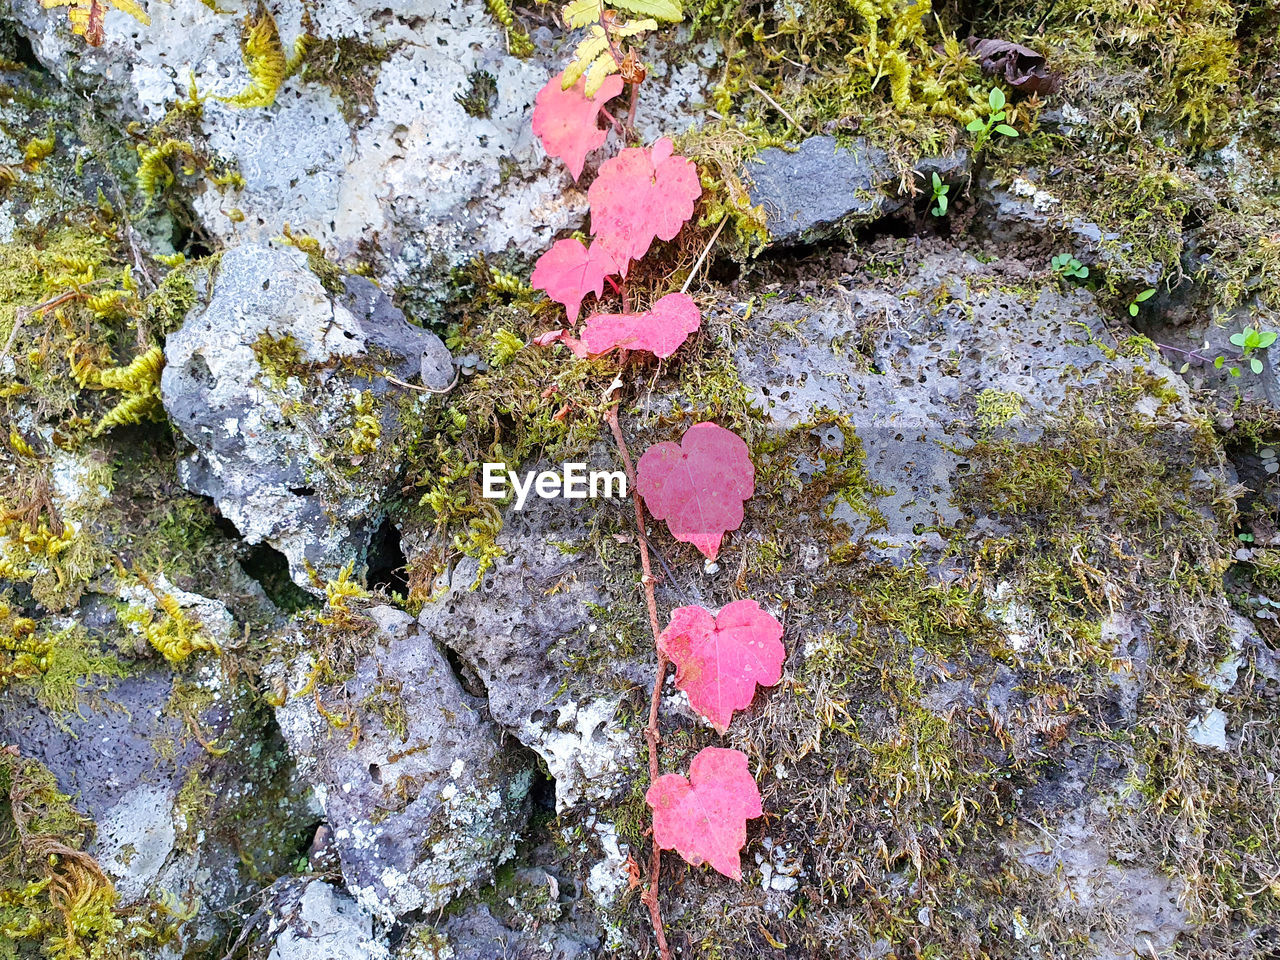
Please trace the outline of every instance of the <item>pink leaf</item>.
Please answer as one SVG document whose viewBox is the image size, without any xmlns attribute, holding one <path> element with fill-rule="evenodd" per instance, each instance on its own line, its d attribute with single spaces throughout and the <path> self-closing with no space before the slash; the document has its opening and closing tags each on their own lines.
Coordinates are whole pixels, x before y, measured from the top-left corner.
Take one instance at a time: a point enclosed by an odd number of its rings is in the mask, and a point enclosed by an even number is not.
<svg viewBox="0 0 1280 960">
<path fill-rule="evenodd" d="M 650 149 L 628 148 L 601 164 L 599 174 L 588 190 L 593 234 L 612 253 L 624 277 L 629 263 L 644 256 L 655 236 L 665 241 L 672 240 L 693 214 L 695 202 L 702 192 L 695 164 L 683 157 L 672 155 L 672 140 L 663 137 Z"/>
<path fill-rule="evenodd" d="M 691 762 L 689 779 L 677 774 L 667 774 L 658 778 L 646 791 L 646 800 L 653 812 L 653 835 L 661 849 L 676 849 L 694 867 L 705 862 L 730 879 L 741 880 L 740 852 L 746 841 L 746 820 L 762 816 L 761 800 L 758 788 L 750 772 L 746 755 L 737 750 L 709 747 L 699 752 Z"/>
<path fill-rule="evenodd" d="M 562 343 L 568 347 L 575 357 L 583 360 L 589 355 L 581 340 L 573 338 L 571 330 L 561 328 L 552 331 L 548 331 L 535 337 L 532 341 L 533 345 L 543 347 L 552 345 L 556 343 Z"/>
<path fill-rule="evenodd" d="M 757 685 L 772 686 L 779 681 L 785 653 L 781 640 L 783 630 L 781 624 L 753 600 L 745 599 L 728 603 L 716 617 L 700 606 L 679 607 L 673 611 L 669 625 L 660 636 L 657 646 L 677 665 L 676 685 L 686 693 L 693 708 L 709 719 L 719 732 L 726 732 L 733 712 L 750 706 Z"/>
<path fill-rule="evenodd" d="M 576 239 L 564 239 L 557 242 L 539 258 L 531 277 L 532 286 L 543 291 L 552 299 L 564 305 L 571 325 L 576 324 L 581 302 L 589 291 L 598 297 L 602 294 L 607 274 L 617 271 L 611 257 L 599 244 L 593 243 L 590 250 Z"/>
<path fill-rule="evenodd" d="M 633 350 L 645 350 L 661 358 L 670 357 L 689 336 L 699 328 L 701 317 L 696 303 L 686 294 L 674 293 L 659 299 L 648 312 L 633 314 L 593 314 L 588 317 L 582 332 L 582 340 L 590 354 L 601 354 L 615 347 Z"/>
<path fill-rule="evenodd" d="M 599 112 L 606 102 L 622 92 L 625 82 L 617 75 L 607 77 L 593 96 L 588 97 L 585 92 L 585 77 L 567 90 L 562 89 L 563 72 L 550 80 L 537 95 L 532 118 L 532 130 L 540 139 L 546 152 L 563 160 L 576 181 L 581 174 L 587 154 L 604 144 L 609 131 L 598 126 Z"/>
<path fill-rule="evenodd" d="M 716 559 L 724 532 L 738 529 L 743 519 L 743 502 L 754 493 L 754 471 L 745 442 L 730 431 L 710 423 L 699 423 L 689 428 L 678 445 L 672 442 L 659 443 L 645 451 L 638 464 L 637 489 L 654 518 L 665 520 L 673 536 L 679 541 L 691 543 L 710 559 Z"/>
</svg>

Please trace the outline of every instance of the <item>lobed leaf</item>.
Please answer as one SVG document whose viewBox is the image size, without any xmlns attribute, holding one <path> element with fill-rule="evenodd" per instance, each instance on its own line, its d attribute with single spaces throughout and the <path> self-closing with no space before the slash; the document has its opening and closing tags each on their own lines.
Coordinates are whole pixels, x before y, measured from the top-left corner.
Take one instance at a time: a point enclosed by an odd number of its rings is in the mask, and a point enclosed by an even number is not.
<svg viewBox="0 0 1280 960">
<path fill-rule="evenodd" d="M 588 248 L 577 239 L 564 239 L 557 242 L 539 258 L 531 277 L 532 287 L 544 291 L 552 299 L 564 305 L 571 325 L 576 324 L 582 299 L 590 292 L 598 297 L 602 294 L 606 276 L 616 271 L 610 257 L 597 243 Z"/>
<path fill-rule="evenodd" d="M 669 242 L 693 215 L 695 202 L 701 195 L 701 187 L 695 165 L 684 157 L 673 155 L 673 142 L 664 136 L 650 148 L 627 148 L 601 165 L 599 175 L 588 190 L 593 234 L 611 253 L 624 277 L 630 261 L 643 258 L 655 237 Z"/>
<path fill-rule="evenodd" d="M 621 93 L 624 85 L 620 77 L 607 78 L 595 95 L 588 95 L 580 80 L 565 90 L 562 73 L 548 81 L 536 97 L 532 120 L 532 131 L 539 137 L 547 154 L 564 160 L 575 180 L 581 175 L 587 153 L 603 145 L 608 135 L 608 130 L 600 128 L 598 121 L 600 111 L 606 102 Z"/>
<path fill-rule="evenodd" d="M 675 293 L 661 298 L 646 312 L 634 314 L 593 314 L 588 317 L 582 332 L 582 340 L 590 354 L 596 355 L 618 347 L 625 349 L 648 351 L 660 358 L 670 357 L 688 337 L 700 327 L 701 314 L 696 304 L 687 294 Z"/>
<path fill-rule="evenodd" d="M 691 705 L 721 733 L 727 731 L 733 712 L 750 706 L 757 684 L 770 687 L 780 681 L 785 652 L 781 639 L 784 628 L 754 600 L 744 599 L 728 603 L 716 616 L 699 606 L 680 607 L 672 611 L 670 623 L 659 637 L 658 648 L 677 665 L 676 686 L 685 692 Z"/>
<path fill-rule="evenodd" d="M 716 558 L 724 533 L 739 528 L 744 518 L 743 503 L 754 493 L 754 469 L 745 442 L 732 432 L 711 423 L 699 423 L 687 429 L 680 443 L 664 442 L 649 448 L 640 459 L 637 469 L 637 489 L 650 513 L 657 519 L 665 520 L 673 536 L 678 540 L 692 544 L 711 560 Z"/>
<path fill-rule="evenodd" d="M 667 774 L 658 778 L 646 791 L 646 800 L 653 813 L 653 836 L 661 849 L 676 849 L 686 861 L 695 866 L 706 863 L 730 879 L 741 880 L 740 852 L 746 841 L 746 821 L 763 815 L 759 790 L 750 772 L 746 755 L 736 750 L 706 747 L 693 758 L 688 779 L 677 774 Z"/>
</svg>

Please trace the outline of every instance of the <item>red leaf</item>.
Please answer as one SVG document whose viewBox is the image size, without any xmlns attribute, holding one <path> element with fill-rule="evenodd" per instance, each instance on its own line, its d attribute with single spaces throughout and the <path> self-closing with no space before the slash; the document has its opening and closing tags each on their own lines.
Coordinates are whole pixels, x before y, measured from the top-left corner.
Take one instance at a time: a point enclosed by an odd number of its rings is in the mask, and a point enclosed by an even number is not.
<svg viewBox="0 0 1280 960">
<path fill-rule="evenodd" d="M 702 192 L 695 164 L 683 157 L 672 155 L 673 144 L 669 138 L 661 138 L 651 149 L 628 148 L 601 164 L 599 174 L 588 190 L 593 234 L 612 253 L 624 277 L 630 260 L 643 258 L 655 236 L 665 241 L 672 240 L 693 214 L 695 202 Z"/>
<path fill-rule="evenodd" d="M 693 708 L 709 719 L 721 734 L 726 731 L 733 713 L 750 705 L 757 685 L 772 686 L 779 681 L 785 653 L 781 640 L 783 630 L 781 624 L 753 600 L 745 599 L 728 603 L 716 617 L 700 606 L 681 607 L 673 610 L 669 625 L 659 638 L 658 646 L 677 666 L 676 685 L 686 693 Z"/>
<path fill-rule="evenodd" d="M 582 332 L 582 340 L 590 354 L 603 353 L 615 347 L 651 352 L 660 358 L 670 357 L 700 324 L 700 312 L 691 297 L 681 293 L 674 293 L 659 299 L 648 312 L 633 314 L 593 314 L 588 317 Z"/>
<path fill-rule="evenodd" d="M 548 331 L 535 337 L 532 342 L 534 346 L 550 346 L 556 343 L 564 343 L 575 356 L 584 360 L 588 355 L 587 351 L 580 340 L 573 337 L 571 330 L 561 328 L 552 331 Z"/>
<path fill-rule="evenodd" d="M 762 816 L 761 800 L 758 788 L 750 772 L 746 755 L 737 750 L 709 747 L 699 752 L 691 763 L 689 780 L 677 774 L 667 774 L 658 778 L 646 791 L 646 800 L 653 812 L 653 835 L 662 849 L 675 849 L 694 867 L 705 862 L 730 879 L 741 880 L 740 852 L 746 841 L 746 820 Z"/>
<path fill-rule="evenodd" d="M 691 543 L 710 559 L 715 560 L 724 533 L 739 528 L 743 519 L 743 502 L 754 493 L 754 471 L 745 442 L 730 431 L 710 423 L 698 423 L 688 429 L 679 445 L 672 442 L 659 443 L 645 451 L 638 464 L 637 489 L 654 518 L 665 520 L 673 536 L 679 541 Z"/>
<path fill-rule="evenodd" d="M 604 144 L 609 131 L 598 126 L 599 112 L 606 102 L 622 92 L 625 82 L 617 75 L 607 77 L 593 96 L 588 97 L 585 92 L 585 77 L 567 90 L 562 89 L 563 72 L 550 80 L 537 95 L 532 118 L 532 130 L 540 139 L 546 152 L 563 160 L 576 181 L 581 174 L 587 154 Z"/>
<path fill-rule="evenodd" d="M 598 297 L 602 294 L 606 276 L 616 271 L 612 258 L 598 243 L 593 243 L 589 249 L 576 239 L 559 240 L 539 258 L 531 277 L 532 285 L 537 289 L 543 290 L 549 297 L 565 306 L 570 324 L 576 324 L 581 302 L 589 291 Z"/>
</svg>

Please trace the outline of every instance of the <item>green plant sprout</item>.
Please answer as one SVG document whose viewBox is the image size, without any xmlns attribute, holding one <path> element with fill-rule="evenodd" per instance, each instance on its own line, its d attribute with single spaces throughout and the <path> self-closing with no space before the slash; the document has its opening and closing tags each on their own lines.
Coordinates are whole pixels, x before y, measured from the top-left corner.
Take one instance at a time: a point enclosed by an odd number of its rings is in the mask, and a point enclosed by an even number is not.
<svg viewBox="0 0 1280 960">
<path fill-rule="evenodd" d="M 1018 131 L 1005 122 L 1007 115 L 1005 108 L 1007 100 L 1001 88 L 995 87 L 990 90 L 988 97 L 988 116 L 984 119 L 978 116 L 967 124 L 966 130 L 977 135 L 972 149 L 976 153 L 980 151 L 994 132 L 1007 137 L 1019 137 Z"/>
<path fill-rule="evenodd" d="M 1150 299 L 1157 291 L 1153 288 L 1148 288 L 1135 296 L 1128 306 L 1128 311 L 1130 315 L 1136 317 L 1139 311 L 1139 305 Z"/>
<path fill-rule="evenodd" d="M 1089 277 L 1089 268 L 1069 253 L 1061 253 L 1051 258 L 1051 267 L 1053 271 L 1063 277 L 1072 277 L 1083 279 Z"/>
<path fill-rule="evenodd" d="M 948 196 L 950 185 L 943 182 L 938 173 L 934 172 L 932 176 L 932 199 L 935 205 L 931 208 L 930 213 L 936 217 L 942 217 L 946 215 L 949 203 Z"/>
<path fill-rule="evenodd" d="M 1262 331 L 1250 325 L 1241 332 L 1234 334 L 1230 337 L 1230 342 L 1241 349 L 1241 357 L 1248 360 L 1251 371 L 1255 374 L 1261 373 L 1263 369 L 1263 362 L 1254 354 L 1258 351 L 1268 349 L 1277 340 L 1277 333 L 1272 331 Z M 1219 357 L 1214 361 L 1215 368 L 1221 368 L 1224 362 L 1224 357 Z M 1233 376 L 1240 376 L 1240 371 L 1238 367 L 1232 367 L 1230 371 Z"/>
<path fill-rule="evenodd" d="M 1248 360 L 1250 370 L 1255 374 L 1260 374 L 1265 366 L 1256 353 L 1267 349 L 1275 343 L 1278 336 L 1277 332 L 1259 329 L 1249 325 L 1242 331 L 1231 336 L 1230 342 L 1241 349 L 1240 360 Z M 1179 369 L 1178 373 L 1187 373 L 1193 361 L 1202 364 L 1211 363 L 1215 369 L 1226 369 L 1230 376 L 1237 377 L 1242 375 L 1241 367 L 1233 363 L 1228 365 L 1228 358 L 1220 355 L 1213 359 L 1197 351 L 1190 351 L 1161 343 L 1154 344 L 1161 350 L 1179 354 L 1187 358 Z M 1209 347 L 1207 341 L 1203 348 Z"/>
</svg>

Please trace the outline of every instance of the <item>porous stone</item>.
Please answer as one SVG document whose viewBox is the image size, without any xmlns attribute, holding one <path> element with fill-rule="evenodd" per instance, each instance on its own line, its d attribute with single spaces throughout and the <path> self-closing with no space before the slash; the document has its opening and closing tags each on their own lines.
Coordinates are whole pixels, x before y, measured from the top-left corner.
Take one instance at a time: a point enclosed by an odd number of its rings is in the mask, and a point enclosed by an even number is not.
<svg viewBox="0 0 1280 960">
<path fill-rule="evenodd" d="M 635 739 L 619 722 L 620 699 L 616 677 L 628 677 L 634 666 L 624 658 L 603 657 L 600 674 L 570 668 L 576 654 L 599 657 L 599 645 L 611 643 L 610 637 L 591 638 L 587 632 L 592 620 L 591 605 L 608 602 L 600 584 L 576 575 L 577 559 L 566 545 L 582 540 L 585 526 L 564 501 L 530 500 L 521 511 L 509 510 L 496 544 L 504 553 L 482 574 L 476 561 L 465 557 L 453 568 L 447 591 L 423 609 L 419 619 L 423 631 L 457 652 L 483 683 L 494 719 L 543 759 L 555 783 L 557 807 L 563 810 L 586 800 L 608 797 L 625 783 L 626 771 L 634 757 Z"/>
<path fill-rule="evenodd" d="M 377 607 L 370 624 L 373 650 L 358 661 L 344 686 L 321 685 L 315 692 L 305 692 L 312 659 L 304 653 L 288 667 L 288 687 L 295 692 L 275 713 L 302 775 L 312 784 L 323 805 L 348 889 L 366 910 L 390 919 L 416 909 L 439 910 L 461 891 L 489 880 L 496 865 L 510 858 L 527 814 L 533 775 L 530 755 L 513 747 L 489 717 L 485 702 L 465 692 L 441 650 L 405 613 Z M 275 664 L 274 674 L 284 676 L 284 664 Z"/>
<path fill-rule="evenodd" d="M 321 879 L 310 880 L 298 896 L 295 884 L 279 883 L 267 892 L 268 896 L 277 891 L 274 913 L 280 918 L 267 960 L 385 960 L 389 955 L 387 948 L 374 934 L 372 918 L 346 893 Z"/>
<path fill-rule="evenodd" d="M 361 556 L 381 518 L 383 494 L 393 483 L 399 464 L 394 452 L 400 433 L 399 411 L 432 401 L 388 382 L 386 373 L 402 380 L 422 376 L 428 386 L 442 390 L 453 378 L 444 361 L 448 353 L 435 335 L 410 325 L 368 280 L 347 277 L 344 296 L 333 296 L 309 269 L 301 251 L 267 245 L 248 245 L 229 250 L 220 260 L 208 298 L 168 339 L 161 387 L 166 413 L 194 449 L 180 463 L 179 474 L 189 490 L 211 497 L 248 543 L 267 542 L 286 556 L 295 583 L 315 590 L 311 567 L 322 578 L 332 578 L 346 562 Z M 378 422 L 357 418 L 362 404 Z M 373 450 L 352 446 L 361 436 Z"/>
</svg>

